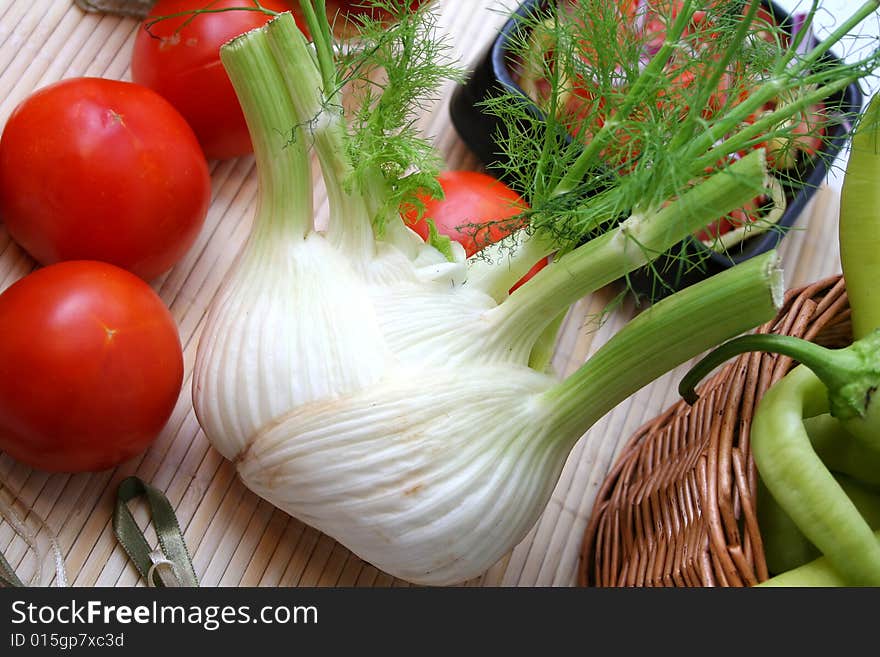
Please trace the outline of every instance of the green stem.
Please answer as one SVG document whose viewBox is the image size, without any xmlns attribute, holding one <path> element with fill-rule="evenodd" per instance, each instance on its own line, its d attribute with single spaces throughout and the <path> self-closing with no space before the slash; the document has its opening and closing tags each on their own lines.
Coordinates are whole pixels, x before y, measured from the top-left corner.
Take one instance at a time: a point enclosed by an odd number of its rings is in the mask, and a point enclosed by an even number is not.
<svg viewBox="0 0 880 657">
<path fill-rule="evenodd" d="M 762 190 L 765 178 L 763 151 L 754 151 L 747 156 L 689 190 L 663 209 L 645 216 L 633 215 L 614 229 L 566 254 L 540 272 L 524 286 L 491 312 L 499 329 L 493 337 L 500 343 L 513 344 L 515 349 L 529 349 L 548 322 L 578 299 L 624 276 L 649 262 L 717 217 L 742 206 Z"/>
<path fill-rule="evenodd" d="M 277 242 L 279 237 L 302 239 L 313 227 L 313 203 L 310 167 L 307 152 L 307 143 L 301 127 L 296 126 L 296 111 L 268 42 L 267 31 L 260 29 L 243 34 L 221 48 L 221 60 L 233 84 L 246 118 L 254 149 L 260 185 L 259 207 L 251 239 L 260 242 Z M 283 16 L 275 22 L 284 20 Z"/>
<path fill-rule="evenodd" d="M 877 0 L 868 0 L 829 36 L 793 65 L 782 70 L 776 70 L 771 78 L 753 90 L 745 100 L 731 108 L 724 118 L 713 125 L 702 135 L 694 140 L 689 152 L 692 158 L 700 158 L 701 165 L 711 165 L 724 156 L 744 148 L 751 139 L 768 131 L 807 106 L 820 101 L 837 92 L 841 91 L 854 81 L 860 78 L 859 67 L 877 60 L 877 53 L 873 53 L 864 62 L 827 70 L 836 76 L 841 75 L 841 71 L 852 71 L 852 74 L 833 80 L 815 92 L 805 95 L 795 103 L 787 103 L 754 124 L 742 129 L 738 128 L 747 118 L 790 86 L 786 81 L 793 82 L 796 87 L 802 87 L 804 79 L 823 55 L 851 30 L 876 10 L 878 6 Z M 735 130 L 737 134 L 706 152 L 712 144 Z"/>
<path fill-rule="evenodd" d="M 545 400 L 552 410 L 554 429 L 559 435 L 580 435 L 613 407 L 644 386 L 676 366 L 729 337 L 750 329 L 774 316 L 782 300 L 782 272 L 776 267 L 776 252 L 769 252 L 687 288 L 667 298 L 641 313 L 605 344 L 574 374 L 545 393 Z"/>
<path fill-rule="evenodd" d="M 807 367 L 799 366 L 770 388 L 759 403 L 753 419 L 750 437 L 754 456 L 762 480 L 774 498 L 811 542 L 821 551 L 849 585 L 880 586 L 880 547 L 869 526 L 812 447 L 802 419 L 820 414 L 827 408 L 825 386 Z"/>
<path fill-rule="evenodd" d="M 557 340 L 560 329 L 568 313 L 568 308 L 555 318 L 543 331 L 534 345 L 530 354 L 529 361 L 529 367 L 537 371 L 545 372 L 549 369 L 557 344 Z"/>
<path fill-rule="evenodd" d="M 687 120 L 683 122 L 683 129 L 680 129 L 670 145 L 670 150 L 674 151 L 684 146 L 686 142 L 694 137 L 694 131 L 697 126 L 702 125 L 700 118 L 705 109 L 712 94 L 716 91 L 723 76 L 729 72 L 729 65 L 735 54 L 739 52 L 742 44 L 752 29 L 754 20 L 758 10 L 762 5 L 761 0 L 751 0 L 748 12 L 739 23 L 733 39 L 713 68 L 711 76 L 705 83 L 701 83 L 700 91 L 694 102 L 690 103 L 689 114 Z"/>
<path fill-rule="evenodd" d="M 791 86 L 802 86 L 804 78 L 815 64 L 846 34 L 877 9 L 877 0 L 868 0 L 825 40 L 791 66 L 775 74 L 752 91 L 748 98 L 734 106 L 719 120 L 694 139 L 688 149 L 689 159 L 696 161 L 695 171 L 701 171 L 706 166 L 712 166 L 724 156 L 739 151 L 756 136 L 766 133 L 805 107 L 808 102 L 784 104 L 766 119 L 746 128 L 741 127 L 750 116 Z M 679 21 L 687 15 L 688 21 L 691 11 L 683 7 L 663 46 L 633 86 L 619 112 L 619 116 L 626 116 L 643 101 L 650 89 L 650 84 L 660 75 L 670 52 L 682 33 L 678 28 Z M 617 121 L 609 120 L 583 150 L 574 164 L 556 187 L 554 195 L 561 195 L 574 189 L 611 138 L 618 125 Z M 843 89 L 863 75 L 858 68 L 877 60 L 877 54 L 872 54 L 865 62 L 845 67 L 841 70 L 853 72 L 824 85 L 817 93 L 808 94 L 809 103 L 815 103 Z M 840 67 L 828 71 L 835 76 L 841 76 Z M 734 137 L 723 139 L 733 132 L 737 133 Z M 725 140 L 713 147 L 721 139 Z"/>
<path fill-rule="evenodd" d="M 375 241 L 368 201 L 356 190 L 346 191 L 346 181 L 350 179 L 352 171 L 351 165 L 338 149 L 339 145 L 344 143 L 345 127 L 340 123 L 334 123 L 315 133 L 315 149 L 318 156 L 330 206 L 330 222 L 326 232 L 330 241 L 357 260 L 374 254 Z"/>
<path fill-rule="evenodd" d="M 866 0 L 849 18 L 841 22 L 829 36 L 815 46 L 812 50 L 799 60 L 793 70 L 798 76 L 810 70 L 832 47 L 849 34 L 851 30 L 857 26 L 880 7 L 878 0 Z"/>
<path fill-rule="evenodd" d="M 810 31 L 819 5 L 819 0 L 812 0 L 811 8 L 806 12 L 800 31 L 795 36 L 784 55 L 779 61 L 774 70 L 774 75 L 778 75 L 786 69 L 792 60 L 797 56 L 799 48 Z"/>
<path fill-rule="evenodd" d="M 678 14 L 661 47 L 638 77 L 617 112 L 617 116 L 626 118 L 648 97 L 678 44 L 680 38 L 690 21 L 693 13 L 693 0 L 684 0 Z M 609 117 L 584 148 L 571 167 L 555 187 L 551 196 L 556 197 L 569 193 L 577 187 L 591 167 L 595 166 L 598 157 L 610 140 L 615 136 L 615 132 L 621 120 Z"/>
<path fill-rule="evenodd" d="M 315 52 L 323 84 L 323 91 L 328 101 L 331 101 L 338 91 L 336 63 L 333 48 L 333 39 L 326 16 L 326 6 L 324 0 L 298 0 L 302 12 L 312 37 L 315 48 Z"/>
<path fill-rule="evenodd" d="M 853 335 L 858 340 L 880 326 L 880 246 L 880 101 L 875 97 L 869 104 L 858 125 L 852 139 L 850 153 L 842 188 L 839 224 L 839 238 L 842 266 L 852 313 Z"/>
<path fill-rule="evenodd" d="M 732 135 L 708 150 L 711 143 L 717 141 L 716 136 L 726 134 L 747 118 L 750 114 L 739 111 L 739 105 L 722 121 L 714 126 L 704 135 L 696 139 L 690 150 L 690 155 L 699 167 L 712 166 L 728 155 L 749 148 L 757 141 L 762 142 L 773 136 L 773 130 L 790 118 L 849 86 L 859 76 L 853 75 L 835 81 L 808 93 L 800 94 L 796 100 L 779 105 L 774 111 L 763 114 L 757 121 L 739 129 Z M 768 92 L 760 95 L 767 96 L 765 103 L 777 94 Z"/>
<path fill-rule="evenodd" d="M 874 391 L 880 388 L 880 363 L 877 354 L 880 349 L 880 331 L 876 331 L 845 349 L 828 349 L 806 340 L 785 335 L 769 334 L 748 335 L 737 338 L 717 348 L 707 355 L 684 376 L 679 387 L 680 394 L 689 403 L 694 403 L 698 397 L 695 392 L 695 386 L 711 371 L 734 356 L 753 351 L 775 353 L 786 355 L 808 367 L 827 388 L 830 408 L 833 416 L 841 420 L 848 421 L 852 430 L 864 425 L 861 433 L 870 435 L 880 428 L 880 419 L 871 402 Z"/>
<path fill-rule="evenodd" d="M 827 70 L 818 70 L 820 71 L 809 73 L 805 73 L 800 79 L 801 84 L 800 88 L 805 89 L 811 86 L 819 86 L 823 85 L 827 82 L 828 78 Z M 845 78 L 850 84 L 861 78 L 864 74 L 862 62 L 850 65 L 841 65 L 835 69 L 838 72 L 845 72 L 845 76 L 839 80 L 833 82 L 839 82 Z M 825 94 L 827 95 L 834 93 L 839 89 L 835 89 Z"/>
<path fill-rule="evenodd" d="M 557 120 L 546 121 L 544 126 L 542 151 L 535 168 L 534 179 L 534 196 L 540 198 L 546 194 L 547 180 L 552 178 L 547 173 L 546 169 L 549 164 L 554 163 L 555 155 L 559 148 L 561 136 L 568 134 L 568 129 Z M 550 71 L 550 89 L 566 92 L 562 84 L 571 84 L 571 80 L 567 80 L 563 74 L 565 70 L 563 55 L 566 49 L 558 47 L 558 44 L 546 44 L 550 46 L 554 61 Z M 550 93 L 549 98 L 549 105 L 546 112 L 549 117 L 557 117 L 562 93 Z M 560 27 L 560 15 L 561 5 L 557 3 L 551 3 L 554 8 L 553 15 L 553 34 L 564 36 Z M 542 66 L 546 49 L 541 41 L 532 38 L 533 44 L 540 46 L 540 55 L 535 56 Z M 536 71 L 536 75 L 541 75 L 541 71 Z"/>
<path fill-rule="evenodd" d="M 334 105 L 325 103 L 320 92 L 320 80 L 307 44 L 291 15 L 285 14 L 267 25 L 265 30 L 289 97 L 293 99 L 296 112 L 290 116 L 291 123 L 307 126 L 318 156 L 330 204 L 331 216 L 327 234 L 330 241 L 355 258 L 373 253 L 374 240 L 370 214 L 364 197 L 356 191 L 346 192 L 346 181 L 351 173 L 351 166 L 346 156 L 346 127 L 342 114 Z"/>
<path fill-rule="evenodd" d="M 831 350 L 806 340 L 786 335 L 772 334 L 756 334 L 738 337 L 715 349 L 694 366 L 682 379 L 679 386 L 679 394 L 690 404 L 694 404 L 699 398 L 695 390 L 696 385 L 718 366 L 743 353 L 754 352 L 776 353 L 788 356 L 810 368 L 828 388 L 839 388 L 847 383 L 852 372 L 860 364 L 848 357 L 844 350 Z"/>
<path fill-rule="evenodd" d="M 292 15 L 288 13 L 282 15 L 266 24 L 261 30 L 265 34 L 273 54 L 274 59 L 295 110 L 289 118 L 292 124 L 300 126 L 309 133 L 314 132 L 317 127 L 330 120 L 322 90 L 321 72 L 306 38 L 300 31 Z"/>
</svg>

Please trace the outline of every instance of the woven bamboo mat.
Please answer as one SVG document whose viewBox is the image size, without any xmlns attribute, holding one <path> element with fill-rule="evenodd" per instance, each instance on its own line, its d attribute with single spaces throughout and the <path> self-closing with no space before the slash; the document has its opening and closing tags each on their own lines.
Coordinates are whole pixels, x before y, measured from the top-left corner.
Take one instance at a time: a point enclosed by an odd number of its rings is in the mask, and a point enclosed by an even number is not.
<svg viewBox="0 0 880 657">
<path fill-rule="evenodd" d="M 205 311 L 248 232 L 255 206 L 256 186 L 252 158 L 212 163 L 213 201 L 202 235 L 186 257 L 174 270 L 152 284 L 177 319 L 185 352 L 186 377 L 180 400 L 164 432 L 145 454 L 109 472 L 69 475 L 37 473 L 0 454 L 0 483 L 43 518 L 57 536 L 73 586 L 129 586 L 144 585 L 113 537 L 110 518 L 118 482 L 133 473 L 165 491 L 175 508 L 203 586 L 376 586 L 407 585 L 362 562 L 337 543 L 257 498 L 237 481 L 233 467 L 209 446 L 196 421 L 190 399 L 190 377 Z M 644 422 L 674 401 L 679 369 L 638 393 L 608 414 L 575 446 L 545 513 L 527 537 L 508 556 L 471 584 L 489 586 L 572 586 L 581 537 L 598 487 L 623 441 Z M 127 80 L 131 46 L 137 23 L 133 19 L 87 14 L 68 0 L 0 0 L 0 126 L 30 91 L 62 78 L 85 75 Z M 783 251 L 790 286 L 839 272 L 836 235 L 837 193 L 823 187 L 799 225 L 806 228 L 787 236 Z M 618 292 L 612 288 L 583 299 L 570 310 L 553 362 L 559 374 L 569 374 L 614 333 L 635 310 L 625 303 L 600 327 L 593 321 Z M 515 0 L 438 0 L 442 26 L 451 36 L 461 61 L 471 63 L 489 43 Z M 434 109 L 423 117 L 422 128 L 434 137 L 450 168 L 473 168 L 478 164 L 458 138 L 447 117 L 448 88 Z M 0 227 L 0 290 L 29 272 L 34 266 Z M 0 549 L 14 566 L 27 567 L 27 549 L 7 525 L 0 525 Z M 326 210 L 319 197 L 315 206 Z"/>
</svg>

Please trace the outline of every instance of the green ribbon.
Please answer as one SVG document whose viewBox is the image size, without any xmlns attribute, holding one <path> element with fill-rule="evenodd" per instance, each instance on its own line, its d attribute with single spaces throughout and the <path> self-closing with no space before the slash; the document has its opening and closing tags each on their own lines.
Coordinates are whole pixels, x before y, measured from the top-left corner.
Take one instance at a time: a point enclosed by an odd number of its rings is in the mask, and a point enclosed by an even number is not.
<svg viewBox="0 0 880 657">
<path fill-rule="evenodd" d="M 121 481 L 118 489 L 116 506 L 113 516 L 113 526 L 116 537 L 142 576 L 150 585 L 160 587 L 167 586 L 198 587 L 199 583 L 176 516 L 170 503 L 163 493 L 133 475 Z M 129 502 L 141 496 L 145 497 L 150 509 L 153 524 L 158 537 L 161 553 L 150 548 L 143 533 L 133 518 L 128 507 Z"/>
<path fill-rule="evenodd" d="M 0 586 L 5 587 L 23 587 L 24 585 L 1 552 L 0 555 Z"/>
</svg>

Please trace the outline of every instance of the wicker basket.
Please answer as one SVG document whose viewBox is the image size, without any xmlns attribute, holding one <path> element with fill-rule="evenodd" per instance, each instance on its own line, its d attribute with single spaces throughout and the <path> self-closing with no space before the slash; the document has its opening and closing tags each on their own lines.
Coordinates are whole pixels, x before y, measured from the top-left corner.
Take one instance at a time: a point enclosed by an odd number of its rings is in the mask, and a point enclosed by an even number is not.
<svg viewBox="0 0 880 657">
<path fill-rule="evenodd" d="M 583 542 L 578 577 L 581 586 L 750 586 L 768 578 L 756 512 L 757 471 L 749 447 L 749 430 L 755 405 L 770 385 L 784 376 L 793 366 L 790 358 L 766 354 L 744 354 L 723 368 L 699 388 L 700 400 L 692 407 L 681 401 L 641 428 L 631 438 L 599 491 Z M 802 337 L 827 346 L 846 346 L 852 339 L 844 280 L 839 275 L 788 293 L 778 316 L 758 330 Z"/>
</svg>

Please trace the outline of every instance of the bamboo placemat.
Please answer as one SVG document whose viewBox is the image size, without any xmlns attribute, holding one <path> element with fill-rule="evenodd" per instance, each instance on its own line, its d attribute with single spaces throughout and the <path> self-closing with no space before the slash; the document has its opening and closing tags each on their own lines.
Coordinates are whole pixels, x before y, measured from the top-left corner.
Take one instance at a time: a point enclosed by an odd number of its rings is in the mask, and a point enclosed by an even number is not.
<svg viewBox="0 0 880 657">
<path fill-rule="evenodd" d="M 166 492 L 177 513 L 202 586 L 375 586 L 406 585 L 356 558 L 337 543 L 259 499 L 238 483 L 233 467 L 208 445 L 191 409 L 190 386 L 196 346 L 206 310 L 249 229 L 255 207 L 256 184 L 252 158 L 212 163 L 213 202 L 202 234 L 183 262 L 153 284 L 177 320 L 184 348 L 186 372 L 183 390 L 171 419 L 157 442 L 143 455 L 109 472 L 72 475 L 48 474 L 31 470 L 0 454 L 0 483 L 41 516 L 57 535 L 73 586 L 125 586 L 144 585 L 112 534 L 111 515 L 117 484 L 133 473 Z M 489 586 L 572 586 L 579 547 L 595 494 L 622 443 L 637 427 L 675 401 L 674 387 L 684 368 L 680 368 L 619 405 L 584 436 L 572 452 L 546 511 L 531 532 L 508 556 L 471 584 Z M 126 80 L 136 20 L 85 13 L 68 0 L 0 0 L 0 126 L 19 102 L 36 89 L 62 78 L 86 75 Z M 823 187 L 799 225 L 809 227 L 787 236 L 782 249 L 790 286 L 840 271 L 836 243 L 837 192 Z M 595 320 L 619 290 L 607 289 L 580 301 L 571 309 L 560 337 L 553 364 L 561 375 L 571 373 L 636 311 L 629 303 L 622 305 L 599 327 Z M 437 0 L 443 29 L 450 35 L 460 61 L 471 64 L 490 42 L 515 0 Z M 447 87 L 432 112 L 426 113 L 421 125 L 445 155 L 449 168 L 474 168 L 478 165 L 449 123 L 447 104 L 451 89 Z M 0 228 L 0 290 L 32 270 L 33 264 Z M 5 525 L 0 525 L 0 549 L 15 567 L 28 568 L 26 545 Z M 326 212 L 326 199 L 315 199 L 320 212 Z"/>
</svg>

